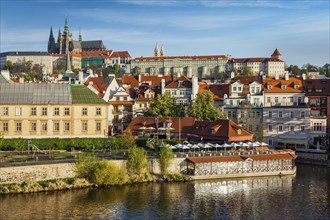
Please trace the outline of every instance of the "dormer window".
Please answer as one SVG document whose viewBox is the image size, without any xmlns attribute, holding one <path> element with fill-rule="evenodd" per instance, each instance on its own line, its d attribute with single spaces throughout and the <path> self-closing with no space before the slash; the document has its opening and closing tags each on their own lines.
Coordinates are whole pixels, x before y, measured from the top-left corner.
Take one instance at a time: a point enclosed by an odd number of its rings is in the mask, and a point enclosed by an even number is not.
<svg viewBox="0 0 330 220">
<path fill-rule="evenodd" d="M 281 85 L 281 89 L 285 90 L 286 89 L 286 85 Z"/>
<path fill-rule="evenodd" d="M 294 85 L 294 89 L 299 89 L 299 85 Z"/>
<path fill-rule="evenodd" d="M 215 134 L 215 129 L 213 128 L 211 128 L 211 134 Z"/>
<path fill-rule="evenodd" d="M 272 85 L 268 85 L 267 88 L 269 90 L 273 89 L 272 88 Z"/>
<path fill-rule="evenodd" d="M 241 135 L 241 129 L 238 129 L 237 131 L 238 135 Z"/>
</svg>

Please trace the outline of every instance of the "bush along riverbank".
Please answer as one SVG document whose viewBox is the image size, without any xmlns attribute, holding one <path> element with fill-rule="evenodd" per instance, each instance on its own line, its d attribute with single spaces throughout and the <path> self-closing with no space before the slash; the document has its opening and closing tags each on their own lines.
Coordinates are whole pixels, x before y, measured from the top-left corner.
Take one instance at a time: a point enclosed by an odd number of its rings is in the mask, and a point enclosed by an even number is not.
<svg viewBox="0 0 330 220">
<path fill-rule="evenodd" d="M 188 181 L 192 180 L 190 177 L 182 174 L 170 174 L 167 172 L 170 161 L 173 157 L 173 154 L 171 150 L 167 148 L 161 148 L 159 152 L 162 175 L 157 175 L 149 173 L 148 161 L 146 151 L 142 148 L 134 146 L 129 151 L 128 155 L 127 168 L 123 168 L 110 161 L 104 160 L 98 160 L 94 157 L 89 155 L 81 155 L 76 162 L 76 171 L 77 177 L 62 179 L 31 182 L 16 183 L 0 185 L 0 194 L 15 193 L 27 193 L 47 191 L 64 190 L 91 187 L 105 187 L 118 185 L 142 183 L 157 182 L 171 182 Z"/>
</svg>

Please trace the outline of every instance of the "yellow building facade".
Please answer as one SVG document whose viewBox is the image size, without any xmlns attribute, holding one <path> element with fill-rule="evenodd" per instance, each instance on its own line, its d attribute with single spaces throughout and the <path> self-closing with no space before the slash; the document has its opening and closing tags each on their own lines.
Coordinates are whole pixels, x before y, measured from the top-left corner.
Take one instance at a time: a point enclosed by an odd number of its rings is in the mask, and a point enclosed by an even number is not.
<svg viewBox="0 0 330 220">
<path fill-rule="evenodd" d="M 52 138 L 87 137 L 104 137 L 108 132 L 108 104 L 101 99 L 86 87 L 82 85 L 35 84 L 30 84 L 8 85 L 0 84 L 0 90 L 5 97 L 0 98 L 0 131 L 5 138 Z M 31 91 L 43 91 L 47 94 L 27 94 L 21 95 L 28 97 L 25 101 L 18 97 L 20 95 L 20 91 L 30 90 L 26 93 L 31 93 Z M 54 90 L 61 93 L 56 95 L 50 93 Z M 9 93 L 12 89 L 16 90 L 16 94 Z M 41 88 L 32 88 L 34 87 L 43 87 Z M 17 88 L 22 86 L 25 88 Z"/>
</svg>

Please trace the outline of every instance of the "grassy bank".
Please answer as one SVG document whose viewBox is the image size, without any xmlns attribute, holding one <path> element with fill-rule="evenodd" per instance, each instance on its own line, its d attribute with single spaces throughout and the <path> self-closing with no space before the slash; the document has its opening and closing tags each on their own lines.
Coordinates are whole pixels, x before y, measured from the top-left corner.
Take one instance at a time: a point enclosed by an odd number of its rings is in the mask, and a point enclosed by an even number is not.
<svg viewBox="0 0 330 220">
<path fill-rule="evenodd" d="M 28 193 L 42 192 L 51 191 L 64 190 L 77 189 L 91 187 L 106 187 L 110 185 L 99 185 L 92 183 L 86 179 L 82 178 L 67 178 L 65 179 L 49 180 L 45 181 L 16 183 L 6 184 L 0 185 L 0 194 Z M 187 176 L 179 174 L 162 176 L 163 175 L 144 174 L 146 175 L 136 176 L 138 175 L 131 176 L 125 184 L 137 184 L 141 183 L 162 182 L 180 182 L 191 181 L 192 179 Z M 121 185 L 123 184 L 111 184 L 111 186 Z"/>
</svg>

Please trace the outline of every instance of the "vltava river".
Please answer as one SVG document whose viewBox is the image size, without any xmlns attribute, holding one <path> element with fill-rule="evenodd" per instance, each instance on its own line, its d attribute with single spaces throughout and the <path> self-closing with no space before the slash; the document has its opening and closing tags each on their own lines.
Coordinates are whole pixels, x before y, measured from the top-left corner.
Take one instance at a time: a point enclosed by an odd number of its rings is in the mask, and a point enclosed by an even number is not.
<svg viewBox="0 0 330 220">
<path fill-rule="evenodd" d="M 325 167 L 304 165 L 298 165 L 298 171 L 296 176 L 252 178 L 223 180 L 201 181 L 182 183 L 159 183 L 115 187 L 100 189 L 90 189 L 45 193 L 6 195 L 0 195 L 0 219 L 330 219 L 330 169 Z"/>
</svg>

